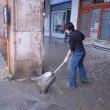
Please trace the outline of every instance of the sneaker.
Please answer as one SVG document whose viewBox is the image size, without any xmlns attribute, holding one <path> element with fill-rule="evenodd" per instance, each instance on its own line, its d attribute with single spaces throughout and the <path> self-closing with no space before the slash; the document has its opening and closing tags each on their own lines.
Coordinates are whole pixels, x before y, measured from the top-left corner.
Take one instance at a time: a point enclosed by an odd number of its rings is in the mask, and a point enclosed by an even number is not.
<svg viewBox="0 0 110 110">
<path fill-rule="evenodd" d="M 68 84 L 67 82 L 66 86 L 72 88 L 74 88 L 75 90 L 76 86 L 70 86 L 69 82 Z"/>
<path fill-rule="evenodd" d="M 81 83 L 88 83 L 88 80 L 81 80 Z"/>
<path fill-rule="evenodd" d="M 66 86 L 70 87 L 69 83 L 67 83 Z"/>
</svg>

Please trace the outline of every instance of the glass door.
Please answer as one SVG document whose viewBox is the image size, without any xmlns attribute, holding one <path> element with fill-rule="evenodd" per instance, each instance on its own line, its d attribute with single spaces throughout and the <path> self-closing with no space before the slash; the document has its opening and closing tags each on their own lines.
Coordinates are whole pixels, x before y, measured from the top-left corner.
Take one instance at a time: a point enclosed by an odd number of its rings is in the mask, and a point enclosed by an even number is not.
<svg viewBox="0 0 110 110">
<path fill-rule="evenodd" d="M 63 27 L 66 22 L 67 15 L 67 11 L 53 11 L 52 14 L 52 22 L 51 35 L 55 37 L 62 38 L 66 37 L 65 36 Z"/>
<path fill-rule="evenodd" d="M 104 8 L 102 19 L 101 33 L 100 38 L 102 40 L 109 40 L 110 42 L 110 8 Z"/>
<path fill-rule="evenodd" d="M 81 31 L 85 36 L 87 33 L 88 21 L 88 13 L 83 13 L 82 18 L 82 26 Z"/>
<path fill-rule="evenodd" d="M 90 28 L 90 36 L 93 40 L 97 40 L 98 35 L 99 23 L 100 18 L 99 20 L 100 16 L 100 8 L 94 8 L 96 9 L 92 9 L 91 23 Z"/>
<path fill-rule="evenodd" d="M 90 10 L 84 10 L 82 11 L 81 9 L 81 19 L 79 23 L 80 29 L 83 34 L 87 37 L 88 36 L 89 28 L 89 24 L 90 14 Z"/>
</svg>

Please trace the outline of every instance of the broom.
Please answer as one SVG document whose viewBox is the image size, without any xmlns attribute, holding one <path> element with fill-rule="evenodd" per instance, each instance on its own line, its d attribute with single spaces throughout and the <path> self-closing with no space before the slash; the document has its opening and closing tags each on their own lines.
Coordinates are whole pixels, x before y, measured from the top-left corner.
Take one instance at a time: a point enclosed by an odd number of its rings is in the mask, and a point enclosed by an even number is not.
<svg viewBox="0 0 110 110">
<path fill-rule="evenodd" d="M 64 65 L 64 61 L 54 72 L 47 72 L 42 75 L 38 78 L 39 80 L 38 81 L 38 85 L 40 88 L 40 93 L 42 93 L 46 94 L 47 93 L 50 86 L 55 82 L 56 78 L 56 72 Z"/>
</svg>

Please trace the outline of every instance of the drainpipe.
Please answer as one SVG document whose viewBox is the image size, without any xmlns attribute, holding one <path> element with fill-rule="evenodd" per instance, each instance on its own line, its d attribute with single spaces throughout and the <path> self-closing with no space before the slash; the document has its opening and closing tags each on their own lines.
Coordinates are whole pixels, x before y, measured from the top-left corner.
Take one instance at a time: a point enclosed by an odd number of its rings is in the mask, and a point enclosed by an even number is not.
<svg viewBox="0 0 110 110">
<path fill-rule="evenodd" d="M 9 17 L 7 20 L 8 22 L 6 24 L 5 22 L 5 27 L 7 35 L 7 60 L 8 68 L 7 71 L 9 75 L 10 73 L 10 39 L 8 31 L 9 25 L 8 26 L 9 21 L 8 21 Z M 5 3 L 8 9 L 8 0 L 5 0 Z M 7 16 L 8 16 L 8 15 L 7 14 Z"/>
</svg>

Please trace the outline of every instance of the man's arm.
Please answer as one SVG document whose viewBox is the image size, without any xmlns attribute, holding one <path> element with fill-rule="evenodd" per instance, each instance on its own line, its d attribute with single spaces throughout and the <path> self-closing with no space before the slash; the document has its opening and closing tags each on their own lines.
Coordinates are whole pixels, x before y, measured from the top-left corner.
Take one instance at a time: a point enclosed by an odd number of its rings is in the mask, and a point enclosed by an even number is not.
<svg viewBox="0 0 110 110">
<path fill-rule="evenodd" d="M 73 52 L 72 53 L 71 49 L 69 49 L 66 56 L 64 60 L 64 63 L 66 63 L 72 54 Z"/>
</svg>

